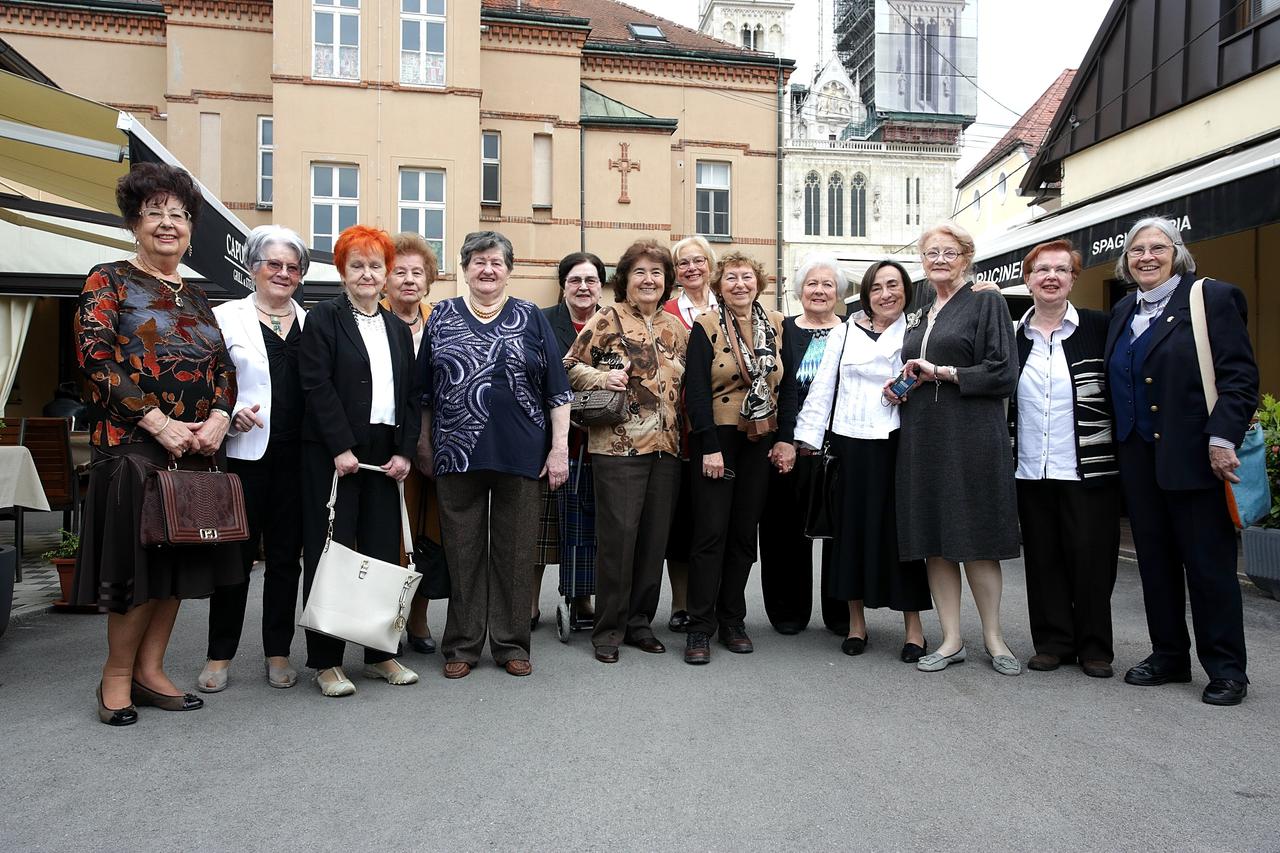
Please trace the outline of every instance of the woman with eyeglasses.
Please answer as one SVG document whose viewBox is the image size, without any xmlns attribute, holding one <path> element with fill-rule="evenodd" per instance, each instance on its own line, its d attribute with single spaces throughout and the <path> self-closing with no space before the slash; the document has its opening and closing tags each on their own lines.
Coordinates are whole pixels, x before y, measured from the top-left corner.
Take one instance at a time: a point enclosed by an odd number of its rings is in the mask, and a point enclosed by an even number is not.
<svg viewBox="0 0 1280 853">
<path fill-rule="evenodd" d="M 1083 260 L 1070 241 L 1060 239 L 1035 246 L 1022 262 L 1023 276 L 1035 302 L 1018 324 L 1015 335 L 1019 367 L 1017 391 L 1010 399 L 1008 417 L 1013 438 L 1019 518 L 1021 523 L 1030 627 L 1036 653 L 1027 664 L 1034 671 L 1053 671 L 1063 664 L 1078 663 L 1087 677 L 1111 677 L 1113 654 L 1111 605 L 1119 547 L 1120 496 L 1103 354 L 1109 318 L 1104 312 L 1075 307 L 1069 299 Z"/>
<path fill-rule="evenodd" d="M 203 700 L 176 687 L 165 672 L 164 659 L 182 599 L 209 597 L 220 586 L 239 583 L 244 576 L 238 545 L 142 546 L 144 480 L 152 470 L 172 464 L 199 469 L 226 464 L 222 446 L 236 402 L 236 371 L 204 291 L 179 274 L 202 204 L 201 192 L 187 171 L 163 164 L 137 163 L 117 182 L 116 197 L 120 212 L 138 244 L 133 258 L 96 265 L 89 273 L 77 305 L 74 330 L 93 450 L 72 603 L 95 604 L 106 613 L 106 655 L 97 692 L 97 711 L 101 722 L 117 727 L 135 724 L 141 704 L 178 712 L 203 708 Z"/>
<path fill-rule="evenodd" d="M 688 458 L 688 420 L 682 400 L 681 484 L 666 551 L 668 577 L 671 589 L 671 614 L 667 627 L 674 632 L 686 632 L 689 621 L 687 606 L 687 589 L 694 514 L 692 484 L 696 472 Z M 672 247 L 671 254 L 674 262 L 676 281 L 680 288 L 679 297 L 663 302 L 663 310 L 675 316 L 688 332 L 701 314 L 718 310 L 719 304 L 710 285 L 712 273 L 716 265 L 716 255 L 705 238 L 696 235 L 681 240 Z"/>
<path fill-rule="evenodd" d="M 1105 351 L 1107 378 L 1112 397 L 1120 477 L 1135 544 L 1153 653 L 1125 674 L 1127 684 L 1146 686 L 1190 682 L 1190 640 L 1186 626 L 1184 588 L 1189 592 L 1197 655 L 1210 679 L 1201 700 L 1212 705 L 1238 705 L 1247 694 L 1246 654 L 1241 593 L 1237 575 L 1236 535 L 1223 490 L 1238 479 L 1236 453 L 1257 407 L 1259 376 L 1248 333 L 1246 300 L 1239 289 L 1224 282 L 1203 278 L 1203 303 L 1218 399 L 1211 413 L 1206 406 L 1191 319 L 1196 266 L 1175 221 L 1156 216 L 1138 220 L 1128 231 L 1116 267 L 1117 276 L 1138 287 L 1113 307 Z"/>
<path fill-rule="evenodd" d="M 1020 675 L 1021 665 L 1004 641 L 1000 624 L 1001 559 L 1015 559 L 1020 553 L 1013 465 L 1008 446 L 1005 400 L 1014 392 L 1017 380 L 1016 352 L 1007 305 L 997 290 L 976 291 L 967 279 L 976 247 L 967 231 L 946 221 L 923 232 L 918 243 L 926 279 L 937 295 L 930 307 L 909 313 L 903 344 L 903 377 L 914 384 L 908 390 L 894 393 L 895 378 L 885 382 L 884 397 L 900 407 L 900 440 L 896 466 L 896 501 L 900 560 L 925 560 L 929 586 L 944 636 L 936 651 L 920 658 L 916 665 L 920 671 L 937 672 L 966 659 L 967 652 L 961 632 L 961 563 L 981 618 L 985 647 L 997 674 Z"/>
<path fill-rule="evenodd" d="M 207 660 L 195 686 L 202 692 L 215 693 L 227 688 L 230 666 L 241 636 L 249 587 L 249 572 L 261 551 L 264 556 L 262 631 L 266 678 L 271 687 L 290 688 L 297 682 L 297 673 L 288 660 L 294 631 L 302 546 L 301 516 L 297 488 L 301 472 L 301 427 L 304 403 L 298 370 L 298 348 L 306 313 L 293 297 L 309 265 L 309 250 L 294 231 L 277 225 L 255 227 L 244 244 L 244 261 L 254 277 L 254 291 L 248 297 L 223 303 L 214 309 L 230 356 L 237 369 L 239 392 L 226 445 L 230 471 L 242 480 L 250 537 L 240 546 L 246 579 L 237 585 L 218 587 L 210 601 Z"/>
</svg>

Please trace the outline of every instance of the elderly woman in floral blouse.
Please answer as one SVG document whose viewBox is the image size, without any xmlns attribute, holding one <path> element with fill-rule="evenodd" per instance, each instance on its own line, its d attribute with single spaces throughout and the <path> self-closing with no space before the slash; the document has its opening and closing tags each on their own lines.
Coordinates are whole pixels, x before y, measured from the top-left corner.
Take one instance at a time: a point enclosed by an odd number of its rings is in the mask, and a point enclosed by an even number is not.
<svg viewBox="0 0 1280 853">
<path fill-rule="evenodd" d="M 608 389 L 626 394 L 626 419 L 619 424 L 590 426 L 589 446 L 596 472 L 596 511 L 597 539 L 595 624 L 592 639 L 598 661 L 616 663 L 621 642 L 653 654 L 666 651 L 650 627 L 658 605 L 665 548 L 680 481 L 680 433 L 679 406 L 688 334 L 677 318 L 661 310 L 675 283 L 671 253 L 652 240 L 635 242 L 623 253 L 611 282 L 616 304 L 602 309 L 583 329 L 564 361 L 574 390 Z"/>
</svg>

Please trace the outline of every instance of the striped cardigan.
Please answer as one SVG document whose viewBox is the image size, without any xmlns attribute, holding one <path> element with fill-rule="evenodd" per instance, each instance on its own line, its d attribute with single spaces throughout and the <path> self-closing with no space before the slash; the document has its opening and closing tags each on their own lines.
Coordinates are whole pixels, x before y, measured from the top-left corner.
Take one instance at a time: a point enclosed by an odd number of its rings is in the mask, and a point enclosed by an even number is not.
<svg viewBox="0 0 1280 853">
<path fill-rule="evenodd" d="M 1073 405 L 1075 416 L 1075 440 L 1077 456 L 1077 473 L 1086 485 L 1119 474 L 1113 435 L 1113 421 L 1104 355 L 1109 318 L 1104 312 L 1088 309 L 1077 309 L 1080 322 L 1075 331 L 1062 344 L 1072 381 Z M 1024 326 L 1028 315 L 1018 326 L 1015 334 L 1020 370 L 1024 367 L 1032 348 L 1032 342 L 1025 333 Z M 1009 399 L 1008 413 L 1011 442 L 1015 463 L 1017 459 L 1017 391 Z"/>
</svg>

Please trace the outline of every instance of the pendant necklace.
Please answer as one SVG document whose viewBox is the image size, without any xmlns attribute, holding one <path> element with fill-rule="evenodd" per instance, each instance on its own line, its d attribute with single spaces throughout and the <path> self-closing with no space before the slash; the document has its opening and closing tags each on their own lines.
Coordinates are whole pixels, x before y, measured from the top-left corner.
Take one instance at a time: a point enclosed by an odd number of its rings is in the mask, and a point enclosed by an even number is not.
<svg viewBox="0 0 1280 853">
<path fill-rule="evenodd" d="M 184 306 L 183 300 L 179 294 L 185 288 L 185 282 L 179 275 L 179 280 L 176 286 L 173 283 L 162 277 L 160 271 L 152 266 L 142 259 L 140 255 L 135 255 L 135 259 L 138 265 L 142 270 L 163 283 L 171 292 L 173 296 L 175 305 L 180 308 Z"/>
<path fill-rule="evenodd" d="M 275 314 L 262 309 L 258 304 L 255 296 L 253 300 L 256 309 L 260 313 L 269 318 L 269 322 L 274 333 L 279 337 L 283 339 L 285 336 L 280 319 L 293 316 L 293 310 L 280 314 Z"/>
</svg>

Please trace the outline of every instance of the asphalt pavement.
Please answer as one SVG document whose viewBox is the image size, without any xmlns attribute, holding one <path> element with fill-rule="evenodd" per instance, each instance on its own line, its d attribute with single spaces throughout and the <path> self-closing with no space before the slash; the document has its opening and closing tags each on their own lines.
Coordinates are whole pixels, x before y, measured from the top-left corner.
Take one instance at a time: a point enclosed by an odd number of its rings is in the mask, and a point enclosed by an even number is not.
<svg viewBox="0 0 1280 853">
<path fill-rule="evenodd" d="M 48 614 L 22 620 L 0 640 L 0 850 L 377 851 L 442 850 L 1036 850 L 1280 850 L 1280 603 L 1243 583 L 1252 686 L 1242 707 L 1215 709 L 1198 701 L 1207 678 L 1196 666 L 1194 684 L 1146 688 L 1087 678 L 1076 668 L 1004 678 L 991 671 L 968 590 L 964 609 L 969 661 L 932 675 L 899 662 L 901 620 L 890 611 L 869 612 L 870 645 L 864 656 L 847 658 L 817 617 L 800 636 L 778 636 L 764 618 L 756 572 L 750 583 L 748 624 L 757 652 L 739 657 L 714 644 L 711 665 L 691 668 L 680 660 L 684 637 L 667 632 L 665 595 L 658 634 L 670 650 L 656 657 L 625 646 L 618 665 L 596 663 L 586 632 L 559 643 L 554 628 L 554 570 L 541 594 L 542 626 L 533 634 L 533 677 L 515 679 L 487 661 L 464 680 L 444 680 L 440 654 L 403 658 L 424 677 L 414 686 L 396 687 L 360 678 L 359 652 L 348 650 L 347 669 L 357 682 L 356 697 L 326 700 L 306 676 L 291 690 L 271 689 L 264 678 L 255 602 L 228 688 L 195 713 L 170 713 L 142 707 L 138 725 L 117 730 L 97 723 L 93 695 L 105 648 L 104 617 Z M 1123 561 L 1114 600 L 1118 673 L 1148 652 L 1136 568 Z M 203 660 L 207 602 L 193 601 L 182 607 L 167 662 L 175 681 L 191 690 Z M 1021 563 L 1006 563 L 1004 619 L 1008 642 L 1024 662 L 1031 654 Z M 446 608 L 439 602 L 429 612 L 432 632 L 441 636 Z M 925 633 L 937 643 L 937 618 L 928 614 Z M 256 570 L 251 603 L 260 595 L 261 572 Z M 293 660 L 304 659 L 299 634 Z"/>
</svg>

